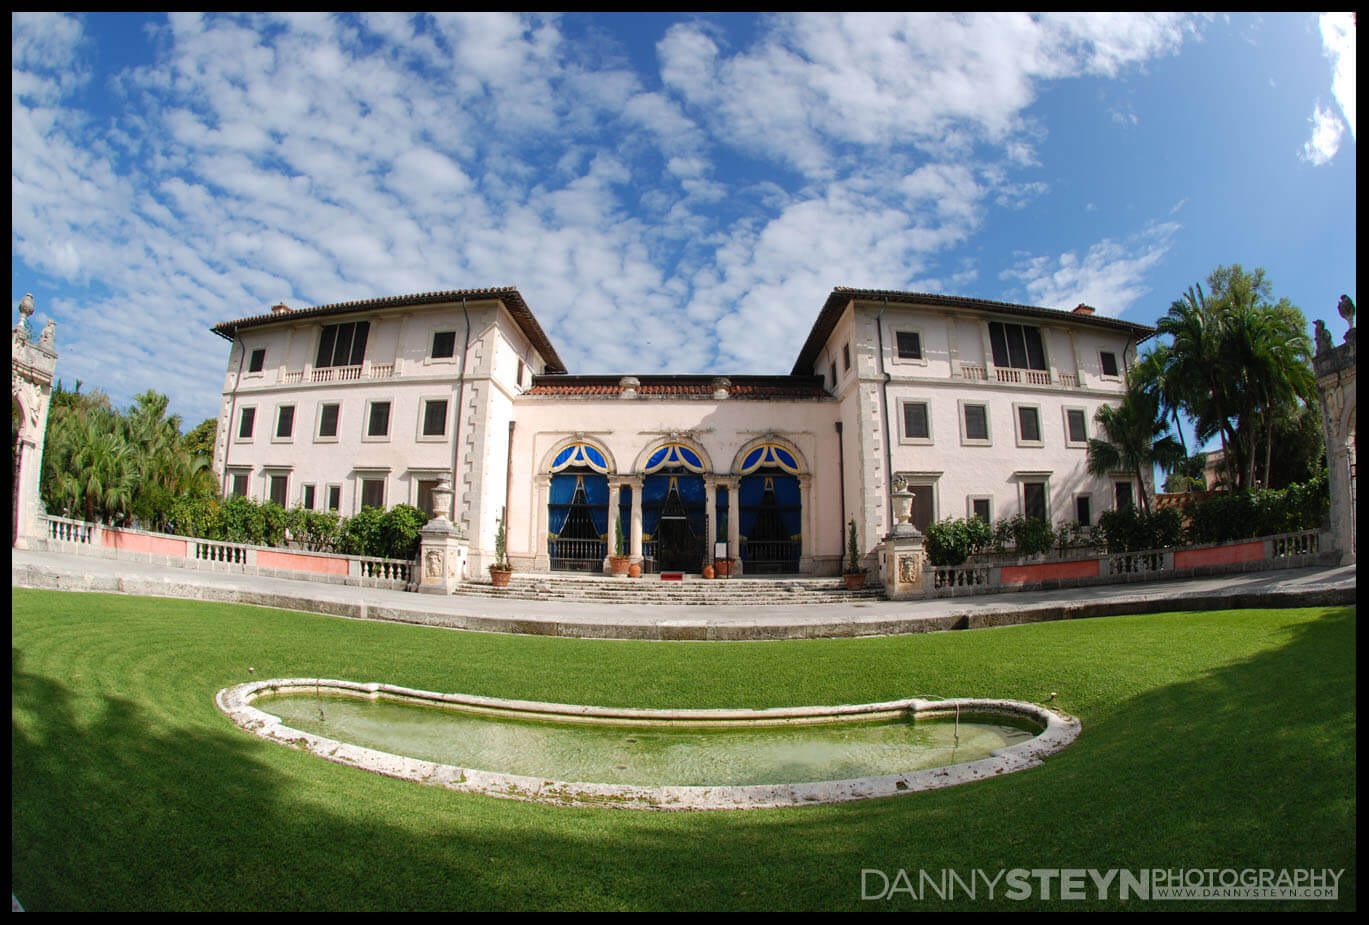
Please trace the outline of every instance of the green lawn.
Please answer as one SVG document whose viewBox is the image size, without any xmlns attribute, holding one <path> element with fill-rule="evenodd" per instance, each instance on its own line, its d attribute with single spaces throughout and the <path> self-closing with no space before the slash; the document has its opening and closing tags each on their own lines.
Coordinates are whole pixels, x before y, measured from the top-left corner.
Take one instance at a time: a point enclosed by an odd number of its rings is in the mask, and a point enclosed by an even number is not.
<svg viewBox="0 0 1369 925">
<path fill-rule="evenodd" d="M 476 634 L 210 603 L 17 590 L 13 592 L 12 717 L 12 889 L 27 909 L 413 909 L 932 908 L 937 898 L 862 901 L 862 868 L 888 873 L 1057 868 L 1344 868 L 1337 907 L 1353 908 L 1355 896 L 1355 612 L 1349 608 L 1146 615 L 895 638 L 738 643 L 608 642 Z M 249 736 L 217 711 L 212 698 L 220 688 L 249 679 L 324 676 L 519 699 L 649 707 L 752 707 L 880 701 L 918 695 L 1047 699 L 1083 721 L 1081 739 L 1040 768 L 967 786 L 877 801 L 782 810 L 682 814 L 554 807 L 448 792 L 349 768 Z M 1329 908 L 1332 904 L 1275 902 L 1272 908 Z M 1186 902 L 1141 904 L 1163 909 L 1199 908 Z M 1044 904 L 1076 910 L 1098 904 L 1076 901 Z M 1011 910 L 1044 905 L 1005 900 Z"/>
</svg>

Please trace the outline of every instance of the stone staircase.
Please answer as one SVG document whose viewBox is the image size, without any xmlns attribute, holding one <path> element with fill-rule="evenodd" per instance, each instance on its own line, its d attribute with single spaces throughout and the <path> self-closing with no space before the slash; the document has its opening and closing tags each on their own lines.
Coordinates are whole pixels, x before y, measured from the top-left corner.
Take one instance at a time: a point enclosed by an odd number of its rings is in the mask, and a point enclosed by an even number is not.
<svg viewBox="0 0 1369 925">
<path fill-rule="evenodd" d="M 511 599 L 635 605 L 763 606 L 821 604 L 847 604 L 886 600 L 882 587 L 867 580 L 866 588 L 856 592 L 848 592 L 841 578 L 772 577 L 706 580 L 699 576 L 686 574 L 680 581 L 662 580 L 659 575 L 648 575 L 638 579 L 586 576 L 567 573 L 514 573 L 507 589 L 496 589 L 487 581 L 465 581 L 454 594 L 458 596 L 495 597 Z"/>
</svg>

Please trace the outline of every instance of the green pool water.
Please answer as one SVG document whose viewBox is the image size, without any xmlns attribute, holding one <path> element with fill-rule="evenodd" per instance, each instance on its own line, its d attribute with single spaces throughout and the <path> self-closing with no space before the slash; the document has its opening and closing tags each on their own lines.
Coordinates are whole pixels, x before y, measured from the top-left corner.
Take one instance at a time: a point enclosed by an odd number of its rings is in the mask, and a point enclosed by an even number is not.
<svg viewBox="0 0 1369 925">
<path fill-rule="evenodd" d="M 1032 738 L 1038 730 L 998 717 L 960 717 L 958 743 L 952 719 L 856 721 L 774 726 L 690 727 L 539 721 L 499 717 L 419 704 L 317 694 L 283 694 L 259 698 L 254 706 L 279 717 L 290 727 L 347 743 L 464 768 L 566 781 L 649 786 L 733 786 L 813 782 L 879 776 L 973 761 L 988 756 L 991 751 Z"/>
</svg>

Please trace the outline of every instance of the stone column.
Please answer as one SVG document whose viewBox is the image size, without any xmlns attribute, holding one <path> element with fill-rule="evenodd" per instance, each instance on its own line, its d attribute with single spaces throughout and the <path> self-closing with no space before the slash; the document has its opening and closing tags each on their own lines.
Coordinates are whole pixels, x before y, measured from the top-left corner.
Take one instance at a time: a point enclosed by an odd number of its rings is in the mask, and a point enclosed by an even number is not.
<svg viewBox="0 0 1369 925">
<path fill-rule="evenodd" d="M 808 472 L 798 476 L 800 486 L 801 514 L 800 526 L 801 532 L 800 563 L 800 572 L 804 574 L 813 574 L 815 570 L 814 565 L 814 539 L 812 513 L 813 507 L 811 498 L 812 490 L 812 476 Z"/>
<path fill-rule="evenodd" d="M 435 515 L 420 531 L 419 592 L 435 594 L 451 594 L 467 576 L 468 544 L 457 527 L 453 525 L 449 517 L 453 493 L 449 478 L 444 474 L 433 492 Z"/>
<path fill-rule="evenodd" d="M 738 486 L 740 478 L 730 477 L 724 483 L 728 490 L 728 503 L 729 507 L 728 524 L 728 556 L 732 563 L 731 573 L 733 577 L 741 577 L 743 570 L 740 554 L 740 533 L 739 529 L 740 515 Z"/>
<path fill-rule="evenodd" d="M 536 525 L 536 533 L 533 539 L 534 562 L 533 569 L 538 572 L 550 572 L 550 561 L 548 543 L 548 532 L 549 528 L 548 513 L 550 474 L 541 473 L 535 476 L 535 506 L 534 518 Z"/>
<path fill-rule="evenodd" d="M 644 481 L 642 477 L 636 476 L 632 484 L 632 494 L 630 532 L 630 551 L 633 561 L 640 564 L 643 560 L 643 526 L 642 495 Z"/>
<path fill-rule="evenodd" d="M 714 551 L 717 533 L 716 526 L 717 521 L 716 498 L 716 491 L 718 480 L 714 477 L 705 477 L 706 509 L 706 544 L 705 563 L 711 564 L 714 557 Z"/>
<path fill-rule="evenodd" d="M 57 355 L 54 344 L 56 322 L 49 320 L 36 341 L 31 334 L 28 323 L 34 309 L 32 294 L 26 294 L 19 306 L 20 320 L 12 331 L 12 398 L 20 407 L 19 434 L 19 476 L 13 500 L 12 542 L 15 548 L 31 548 L 44 540 L 43 507 L 39 493 L 47 417 Z"/>
<path fill-rule="evenodd" d="M 1352 474 L 1356 453 L 1356 426 L 1357 392 L 1356 384 L 1357 344 L 1353 303 L 1343 295 L 1341 302 L 1341 315 L 1351 325 L 1341 346 L 1335 346 L 1323 323 L 1316 322 L 1316 353 L 1313 364 L 1321 400 L 1322 421 L 1328 460 L 1328 473 L 1330 500 L 1329 535 L 1324 535 L 1324 546 L 1339 552 L 1341 565 L 1356 562 L 1355 486 Z"/>
<path fill-rule="evenodd" d="M 611 574 L 611 568 L 609 558 L 615 554 L 616 526 L 619 513 L 620 488 L 622 484 L 620 480 L 610 479 L 608 483 L 608 507 L 606 521 L 606 536 L 605 555 L 602 565 L 602 573 L 606 575 Z"/>
</svg>

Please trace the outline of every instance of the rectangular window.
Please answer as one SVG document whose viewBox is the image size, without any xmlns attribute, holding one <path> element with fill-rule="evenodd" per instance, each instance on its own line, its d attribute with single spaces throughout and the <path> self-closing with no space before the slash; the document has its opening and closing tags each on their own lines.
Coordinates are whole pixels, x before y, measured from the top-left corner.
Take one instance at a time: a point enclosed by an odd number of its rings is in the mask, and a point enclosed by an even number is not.
<svg viewBox="0 0 1369 925">
<path fill-rule="evenodd" d="M 1041 370 L 1047 370 L 1042 340 L 1039 329 L 1010 323 L 989 322 L 990 337 L 994 366 L 1001 367 Z"/>
<path fill-rule="evenodd" d="M 987 414 L 987 406 L 978 404 L 968 404 L 964 406 L 965 430 L 965 439 L 970 440 L 986 441 L 989 440 Z"/>
<path fill-rule="evenodd" d="M 1023 484 L 1023 492 L 1024 514 L 1026 518 L 1044 521 L 1047 519 L 1046 494 L 1046 488 L 1045 483 L 1035 482 L 1028 482 Z"/>
<path fill-rule="evenodd" d="M 287 439 L 292 437 L 293 428 L 294 406 L 283 406 L 278 409 L 278 418 L 276 430 L 276 437 L 282 439 Z"/>
<path fill-rule="evenodd" d="M 1119 368 L 1116 354 L 1111 352 L 1100 352 L 1102 375 L 1109 377 L 1119 378 Z"/>
<path fill-rule="evenodd" d="M 835 390 L 837 379 L 836 363 L 833 361 L 830 366 L 830 384 L 833 390 Z"/>
<path fill-rule="evenodd" d="M 356 366 L 362 363 L 368 338 L 369 322 L 359 321 L 325 326 L 322 331 L 315 366 L 319 368 L 341 366 Z"/>
<path fill-rule="evenodd" d="M 1089 496 L 1078 496 L 1076 499 L 1076 519 L 1080 524 L 1087 525 L 1091 523 L 1091 500 Z"/>
<path fill-rule="evenodd" d="M 384 510 L 384 490 L 385 484 L 384 479 L 369 479 L 362 479 L 361 508 L 372 507 Z"/>
<path fill-rule="evenodd" d="M 450 358 L 454 357 L 454 348 L 455 332 L 436 332 L 433 337 L 432 352 L 432 359 Z"/>
<path fill-rule="evenodd" d="M 388 435 L 390 403 L 377 401 L 371 404 L 367 433 L 371 437 L 383 437 Z"/>
<path fill-rule="evenodd" d="M 328 502 L 327 509 L 331 511 L 339 511 L 341 506 L 341 486 L 337 485 L 330 485 L 328 488 Z"/>
<path fill-rule="evenodd" d="M 930 439 L 927 404 L 919 402 L 907 402 L 903 404 L 904 420 L 904 439 Z"/>
<path fill-rule="evenodd" d="M 991 514 L 990 499 L 986 498 L 976 498 L 971 500 L 972 517 L 977 518 L 987 523 L 990 522 Z"/>
<path fill-rule="evenodd" d="M 1023 406 L 1018 408 L 1019 432 L 1020 440 L 1025 443 L 1041 443 L 1041 433 L 1038 408 Z"/>
<path fill-rule="evenodd" d="M 843 370 L 849 370 L 851 366 L 849 344 L 849 343 L 843 345 Z"/>
<path fill-rule="evenodd" d="M 255 416 L 255 408 L 244 408 L 241 415 L 239 433 L 239 439 L 251 439 L 253 435 Z"/>
<path fill-rule="evenodd" d="M 339 405 L 332 403 L 322 405 L 320 412 L 319 433 L 320 437 L 336 438 L 338 433 Z"/>
<path fill-rule="evenodd" d="M 1066 415 L 1068 434 L 1068 442 L 1073 443 L 1087 443 L 1085 411 L 1078 409 L 1066 409 Z"/>
<path fill-rule="evenodd" d="M 265 349 L 257 349 L 252 351 L 248 371 L 251 373 L 257 373 L 262 371 L 264 367 Z"/>
<path fill-rule="evenodd" d="M 425 403 L 424 419 L 422 432 L 423 436 L 441 436 L 445 434 L 445 429 L 448 404 L 446 400 L 430 400 Z"/>
<path fill-rule="evenodd" d="M 304 486 L 302 500 L 302 507 L 307 510 L 314 510 L 315 506 L 315 486 L 311 484 Z"/>
<path fill-rule="evenodd" d="M 235 497 L 247 497 L 248 489 L 248 475 L 241 473 L 235 473 L 232 477 L 231 495 Z"/>
<path fill-rule="evenodd" d="M 919 332 L 900 331 L 896 333 L 897 354 L 900 359 L 922 359 L 922 351 Z"/>
<path fill-rule="evenodd" d="M 517 360 L 516 379 L 516 383 L 520 388 L 523 384 L 523 381 L 525 365 L 523 360 L 521 358 Z"/>
<path fill-rule="evenodd" d="M 271 475 L 269 478 L 269 493 L 270 501 L 283 507 L 286 506 L 287 498 L 288 476 L 282 475 Z"/>
<path fill-rule="evenodd" d="M 1116 510 L 1123 510 L 1131 508 L 1134 504 L 1133 499 L 1133 485 L 1129 482 L 1115 482 L 1115 506 Z"/>
</svg>

